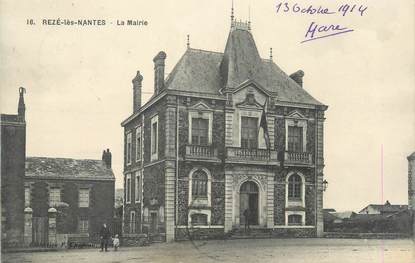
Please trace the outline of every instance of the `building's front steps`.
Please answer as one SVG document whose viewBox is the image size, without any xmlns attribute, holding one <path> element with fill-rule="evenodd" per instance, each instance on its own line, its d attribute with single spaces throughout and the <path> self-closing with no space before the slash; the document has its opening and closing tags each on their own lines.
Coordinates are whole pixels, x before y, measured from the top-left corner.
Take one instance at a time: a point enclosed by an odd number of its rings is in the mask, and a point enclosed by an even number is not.
<svg viewBox="0 0 415 263">
<path fill-rule="evenodd" d="M 272 229 L 260 228 L 251 228 L 246 230 L 243 228 L 239 228 L 241 229 L 234 229 L 230 232 L 229 237 L 231 239 L 260 239 L 273 238 L 272 231 Z"/>
<path fill-rule="evenodd" d="M 316 237 L 316 232 L 314 227 L 302 227 L 294 228 L 296 227 L 284 228 L 286 227 L 273 228 L 273 229 L 255 226 L 252 226 L 250 229 L 245 231 L 245 227 L 238 228 L 234 228 L 230 231 L 225 233 L 223 228 L 181 228 L 176 230 L 176 241 L 193 240 L 224 239 L 252 239 L 275 238 L 301 238 Z"/>
</svg>

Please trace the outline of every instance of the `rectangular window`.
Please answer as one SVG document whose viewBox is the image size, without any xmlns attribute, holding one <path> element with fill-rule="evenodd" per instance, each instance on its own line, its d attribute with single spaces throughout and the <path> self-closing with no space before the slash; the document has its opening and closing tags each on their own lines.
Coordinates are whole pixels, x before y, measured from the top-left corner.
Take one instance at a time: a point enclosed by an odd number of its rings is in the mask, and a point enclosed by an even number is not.
<svg viewBox="0 0 415 263">
<path fill-rule="evenodd" d="M 50 206 L 54 206 L 53 205 L 61 202 L 61 189 L 59 188 L 51 188 L 49 192 L 49 202 Z"/>
<path fill-rule="evenodd" d="M 30 187 L 25 187 L 25 207 L 30 207 L 31 203 L 31 192 Z"/>
<path fill-rule="evenodd" d="M 126 146 L 126 160 L 127 164 L 131 164 L 132 145 L 132 135 L 131 133 L 127 133 L 127 137 L 126 141 L 127 139 Z"/>
<path fill-rule="evenodd" d="M 302 225 L 302 216 L 300 215 L 289 215 L 288 218 L 288 225 Z"/>
<path fill-rule="evenodd" d="M 252 117 L 241 117 L 241 148 L 258 148 L 258 118 Z"/>
<path fill-rule="evenodd" d="M 136 161 L 137 161 L 141 160 L 142 150 L 142 142 L 141 131 L 141 127 L 137 127 L 136 132 Z"/>
<path fill-rule="evenodd" d="M 90 193 L 89 189 L 79 189 L 79 207 L 89 207 L 89 198 L 90 200 L 89 193 Z"/>
<path fill-rule="evenodd" d="M 293 152 L 303 152 L 303 128 L 301 127 L 289 126 L 288 129 L 288 151 Z"/>
<path fill-rule="evenodd" d="M 205 214 L 192 214 L 191 217 L 191 221 L 192 225 L 207 225 L 207 215 Z"/>
<path fill-rule="evenodd" d="M 125 194 L 126 192 L 126 203 L 130 203 L 131 201 L 131 174 L 127 174 L 126 177 L 126 186 L 125 190 L 126 188 Z"/>
<path fill-rule="evenodd" d="M 131 211 L 130 214 L 130 233 L 136 233 L 136 216 L 135 211 Z"/>
<path fill-rule="evenodd" d="M 88 233 L 89 229 L 89 223 L 88 219 L 79 219 L 78 223 L 78 227 L 79 233 Z"/>
<path fill-rule="evenodd" d="M 158 116 L 154 116 L 151 120 L 151 160 L 156 160 L 158 157 Z"/>
<path fill-rule="evenodd" d="M 138 171 L 135 174 L 135 201 L 138 202 L 142 199 L 140 197 L 141 195 L 141 179 L 140 181 L 141 175 L 140 177 L 141 173 L 142 172 Z"/>
<path fill-rule="evenodd" d="M 197 145 L 207 145 L 208 143 L 208 131 L 209 121 L 208 119 L 198 118 L 192 118 L 192 125 L 191 129 L 192 133 L 192 144 Z"/>
</svg>

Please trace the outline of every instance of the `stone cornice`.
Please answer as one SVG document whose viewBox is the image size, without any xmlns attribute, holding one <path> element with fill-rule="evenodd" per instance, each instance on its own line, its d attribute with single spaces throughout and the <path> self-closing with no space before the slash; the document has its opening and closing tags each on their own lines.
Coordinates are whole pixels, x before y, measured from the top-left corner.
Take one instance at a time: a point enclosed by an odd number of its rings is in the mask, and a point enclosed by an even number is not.
<svg viewBox="0 0 415 263">
<path fill-rule="evenodd" d="M 26 122 L 18 122 L 4 121 L 0 121 L 0 125 L 3 126 L 11 126 L 24 127 L 26 126 Z"/>
</svg>

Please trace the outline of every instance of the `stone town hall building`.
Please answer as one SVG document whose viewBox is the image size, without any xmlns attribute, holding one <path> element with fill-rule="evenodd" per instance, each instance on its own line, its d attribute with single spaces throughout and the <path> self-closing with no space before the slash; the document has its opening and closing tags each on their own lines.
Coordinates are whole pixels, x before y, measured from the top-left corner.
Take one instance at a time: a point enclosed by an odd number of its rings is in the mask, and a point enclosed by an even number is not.
<svg viewBox="0 0 415 263">
<path fill-rule="evenodd" d="M 195 238 L 217 237 L 243 227 L 245 222 L 244 210 L 249 210 L 251 226 L 270 232 L 273 236 L 321 236 L 323 229 L 323 128 L 327 106 L 316 100 L 304 89 L 302 78 L 304 73 L 300 70 L 289 76 L 280 69 L 271 58 L 261 58 L 254 41 L 249 22 L 232 21 L 224 53 L 188 48 L 168 76 L 164 77 L 166 53 L 161 51 L 154 58 L 154 95 L 142 106 L 141 99 L 143 77 L 139 71 L 133 81 L 133 113 L 123 122 L 125 147 L 124 166 L 124 187 L 125 191 L 123 229 L 125 235 L 143 232 L 164 237 L 167 241 L 185 239 L 190 233 Z"/>
</svg>

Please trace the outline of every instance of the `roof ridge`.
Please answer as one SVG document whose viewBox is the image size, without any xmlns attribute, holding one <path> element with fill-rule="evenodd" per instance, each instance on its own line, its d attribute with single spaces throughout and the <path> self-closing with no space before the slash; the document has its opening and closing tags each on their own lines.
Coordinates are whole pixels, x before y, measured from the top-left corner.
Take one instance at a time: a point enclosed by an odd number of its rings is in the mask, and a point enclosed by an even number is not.
<svg viewBox="0 0 415 263">
<path fill-rule="evenodd" d="M 59 159 L 76 160 L 81 160 L 98 161 L 103 161 L 100 159 L 80 159 L 64 157 L 55 157 L 39 156 L 26 156 L 26 161 L 29 158 L 36 158 L 53 159 Z"/>
<path fill-rule="evenodd" d="M 189 46 L 188 50 L 194 51 L 198 51 L 212 53 L 221 54 L 223 55 L 224 53 L 223 52 L 215 51 L 208 50 L 202 49 L 190 48 Z"/>
</svg>

